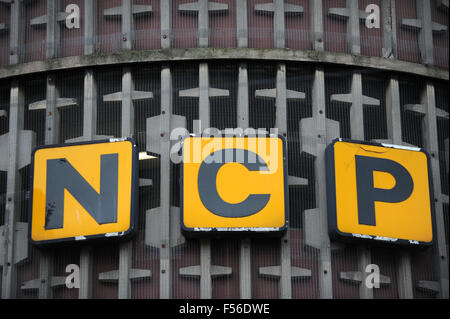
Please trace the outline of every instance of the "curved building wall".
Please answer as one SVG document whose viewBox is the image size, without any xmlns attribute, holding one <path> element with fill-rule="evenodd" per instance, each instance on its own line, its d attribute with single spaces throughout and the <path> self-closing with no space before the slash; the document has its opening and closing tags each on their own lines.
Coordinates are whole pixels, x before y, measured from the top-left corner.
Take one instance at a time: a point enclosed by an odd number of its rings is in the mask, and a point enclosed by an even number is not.
<svg viewBox="0 0 450 319">
<path fill-rule="evenodd" d="M 313 0 L 218 0 L 214 1 L 172 0 L 37 0 L 0 2 L 0 127 L 0 282 L 2 298 L 404 298 L 448 298 L 448 139 L 448 5 L 445 1 L 425 0 Z M 289 187 L 289 231 L 280 239 L 185 239 L 179 230 L 180 180 L 179 165 L 167 163 L 168 153 L 153 153 L 154 140 L 163 142 L 177 121 L 174 115 L 185 118 L 189 133 L 198 133 L 197 120 L 202 120 L 202 128 L 277 128 L 287 139 Z M 140 153 L 149 152 L 151 159 L 139 161 L 139 216 L 136 236 L 128 243 L 99 244 L 41 250 L 28 243 L 31 150 L 36 146 L 102 139 L 106 137 L 133 137 Z M 431 155 L 436 211 L 435 243 L 429 250 L 416 250 L 330 242 L 327 232 L 324 148 L 337 137 L 422 147 Z M 369 263 L 379 265 L 382 276 L 380 289 L 367 289 L 362 278 Z M 380 7 L 380 28 L 366 28 L 364 10 L 370 3 Z M 76 4 L 80 11 L 80 28 L 67 28 L 63 13 L 69 4 Z M 72 264 L 80 266 L 80 288 L 66 288 L 66 266 Z M 207 99 L 179 93 L 197 87 Z M 206 96 L 213 87 L 227 91 L 224 96 Z M 258 93 L 267 89 L 275 89 L 269 98 Z M 149 119 L 161 121 L 161 129 L 153 127 Z M 375 106 L 365 103 L 366 96 L 376 100 Z M 304 98 L 300 98 L 291 91 L 304 93 Z"/>
</svg>

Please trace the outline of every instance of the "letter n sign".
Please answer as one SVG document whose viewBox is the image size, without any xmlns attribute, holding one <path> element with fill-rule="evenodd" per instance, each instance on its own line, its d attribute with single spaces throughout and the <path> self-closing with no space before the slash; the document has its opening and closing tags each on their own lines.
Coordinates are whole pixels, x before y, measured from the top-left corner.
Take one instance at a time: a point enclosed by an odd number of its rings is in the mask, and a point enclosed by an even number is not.
<svg viewBox="0 0 450 319">
<path fill-rule="evenodd" d="M 137 205 L 137 153 L 135 143 L 130 139 L 112 139 L 103 141 L 38 147 L 33 154 L 32 171 L 32 182 L 30 222 L 30 238 L 32 243 L 41 245 L 52 243 L 83 240 L 97 238 L 126 238 L 132 235 L 134 229 Z"/>
<path fill-rule="evenodd" d="M 287 224 L 287 175 L 285 161 L 285 140 L 281 137 L 199 137 L 185 138 L 183 145 L 183 162 L 181 166 L 181 204 L 182 208 L 181 221 L 182 229 L 186 236 L 222 234 L 254 233 L 278 235 L 285 231 Z"/>
<path fill-rule="evenodd" d="M 330 237 L 343 239 L 356 238 L 400 244 L 431 245 L 433 240 L 434 206 L 431 175 L 428 155 L 423 150 L 416 148 L 338 139 L 333 142 L 326 150 L 327 176 L 328 218 Z"/>
</svg>

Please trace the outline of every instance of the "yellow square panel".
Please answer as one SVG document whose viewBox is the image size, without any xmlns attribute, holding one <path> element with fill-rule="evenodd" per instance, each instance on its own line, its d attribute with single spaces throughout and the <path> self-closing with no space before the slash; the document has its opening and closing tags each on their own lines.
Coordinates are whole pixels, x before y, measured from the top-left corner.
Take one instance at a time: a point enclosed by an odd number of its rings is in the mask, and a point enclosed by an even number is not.
<svg viewBox="0 0 450 319">
<path fill-rule="evenodd" d="M 330 236 L 334 238 L 357 239 L 365 239 L 399 244 L 428 245 L 432 244 L 433 238 L 434 206 L 432 191 L 432 183 L 428 156 L 422 149 L 382 144 L 342 140 L 335 140 L 326 150 L 327 164 L 327 191 L 329 224 Z"/>
<path fill-rule="evenodd" d="M 135 143 L 130 139 L 111 139 L 111 140 L 40 147 L 34 151 L 32 165 L 32 184 L 30 222 L 30 237 L 32 244 L 45 244 L 72 241 L 79 241 L 95 238 L 126 238 L 130 236 L 134 229 L 137 204 L 137 155 Z"/>
<path fill-rule="evenodd" d="M 182 229 L 186 235 L 216 232 L 225 233 L 249 232 L 270 233 L 281 233 L 287 228 L 287 177 L 285 161 L 285 143 L 283 137 L 189 137 L 183 142 L 182 185 L 182 208 L 181 221 Z"/>
</svg>

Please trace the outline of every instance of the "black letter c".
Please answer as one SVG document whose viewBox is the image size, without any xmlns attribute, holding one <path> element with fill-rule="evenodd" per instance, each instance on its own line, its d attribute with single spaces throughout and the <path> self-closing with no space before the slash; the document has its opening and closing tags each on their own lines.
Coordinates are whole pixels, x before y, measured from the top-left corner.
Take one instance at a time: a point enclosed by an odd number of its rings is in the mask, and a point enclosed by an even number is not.
<svg viewBox="0 0 450 319">
<path fill-rule="evenodd" d="M 208 210 L 214 214 L 222 217 L 233 218 L 247 217 L 255 214 L 262 210 L 267 204 L 270 198 L 270 194 L 250 194 L 245 201 L 235 204 L 231 204 L 224 201 L 218 193 L 216 182 L 217 175 L 221 167 L 228 163 L 237 162 L 245 166 L 250 171 L 268 170 L 268 166 L 260 156 L 251 151 L 239 149 L 228 149 L 216 151 L 205 158 L 200 167 L 198 177 L 198 189 L 201 201 Z M 243 152 L 244 163 L 237 161 L 236 156 L 238 152 Z M 255 163 L 249 163 L 248 159 L 251 155 L 251 159 L 256 159 Z M 215 163 L 213 159 L 220 158 L 220 163 Z M 224 155 L 228 152 L 228 156 Z"/>
</svg>

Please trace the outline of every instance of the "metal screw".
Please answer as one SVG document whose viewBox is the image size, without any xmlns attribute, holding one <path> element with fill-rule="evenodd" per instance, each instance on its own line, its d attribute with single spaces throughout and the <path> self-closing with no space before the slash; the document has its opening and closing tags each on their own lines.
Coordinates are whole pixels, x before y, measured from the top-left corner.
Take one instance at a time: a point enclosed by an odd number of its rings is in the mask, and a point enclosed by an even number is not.
<svg viewBox="0 0 450 319">
<path fill-rule="evenodd" d="M 161 272 L 162 273 L 164 274 L 166 272 L 165 269 L 162 269 Z"/>
<path fill-rule="evenodd" d="M 165 111 L 162 111 L 162 114 L 165 114 Z"/>
<path fill-rule="evenodd" d="M 322 38 L 318 38 L 317 41 L 321 43 L 323 40 Z"/>
<path fill-rule="evenodd" d="M 319 114 L 323 114 L 323 110 L 319 110 Z"/>
<path fill-rule="evenodd" d="M 167 37 L 167 35 L 165 33 L 162 37 L 164 38 L 162 39 L 166 39 Z"/>
<path fill-rule="evenodd" d="M 321 134 L 318 134 L 318 138 L 321 138 Z"/>
<path fill-rule="evenodd" d="M 160 136 L 163 137 L 164 137 L 164 133 L 161 133 Z"/>
</svg>

